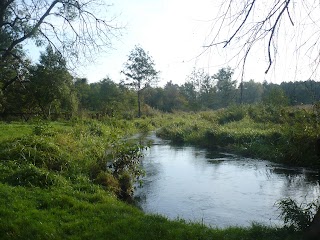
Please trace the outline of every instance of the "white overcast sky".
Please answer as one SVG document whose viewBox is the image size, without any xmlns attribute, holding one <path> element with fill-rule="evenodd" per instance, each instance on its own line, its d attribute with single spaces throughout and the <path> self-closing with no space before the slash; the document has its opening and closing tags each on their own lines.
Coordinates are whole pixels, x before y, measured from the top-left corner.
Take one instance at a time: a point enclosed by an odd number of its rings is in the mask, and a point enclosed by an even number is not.
<svg viewBox="0 0 320 240">
<path fill-rule="evenodd" d="M 100 56 L 95 63 L 89 64 L 78 72 L 80 77 L 87 77 L 90 82 L 97 82 L 107 76 L 118 83 L 123 77 L 120 73 L 128 55 L 135 45 L 140 45 L 151 55 L 155 62 L 157 70 L 161 72 L 159 85 L 162 86 L 171 79 L 174 83 L 180 84 L 184 83 L 187 75 L 191 73 L 193 67 L 202 68 L 211 75 L 217 72 L 220 68 L 229 66 L 235 69 L 234 78 L 240 80 L 240 71 L 236 64 L 236 60 L 228 62 L 232 55 L 232 47 L 226 49 L 220 48 L 211 49 L 200 56 L 197 56 L 204 50 L 203 45 L 213 36 L 209 34 L 213 24 L 212 20 L 218 15 L 218 7 L 220 0 L 199 0 L 195 1 L 187 0 L 105 0 L 107 4 L 113 4 L 109 9 L 108 17 L 116 16 L 115 22 L 126 26 L 122 31 L 122 36 L 112 42 L 114 49 Z M 253 79 L 258 82 L 266 81 L 276 83 L 283 81 L 307 80 L 310 76 L 310 72 L 305 65 L 297 64 L 290 48 L 291 39 L 284 34 L 283 38 L 279 40 L 280 46 L 279 52 L 281 56 L 273 69 L 266 75 L 264 74 L 267 64 L 264 46 L 257 46 L 252 53 L 247 62 L 244 80 Z"/>
</svg>

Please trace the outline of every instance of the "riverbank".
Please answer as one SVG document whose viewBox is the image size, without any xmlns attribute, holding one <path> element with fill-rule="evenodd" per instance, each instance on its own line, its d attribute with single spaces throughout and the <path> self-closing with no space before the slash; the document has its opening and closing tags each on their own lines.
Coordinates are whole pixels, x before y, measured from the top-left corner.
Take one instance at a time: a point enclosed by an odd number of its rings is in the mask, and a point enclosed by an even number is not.
<svg viewBox="0 0 320 240">
<path fill-rule="evenodd" d="M 264 159 L 293 166 L 299 166 L 316 168 L 320 168 L 320 128 L 318 120 L 318 115 L 311 110 L 300 109 L 296 108 L 284 108 L 259 105 L 255 106 L 238 106 L 223 110 L 206 112 L 192 113 L 178 113 L 169 119 L 157 133 L 159 137 L 172 140 L 175 143 L 191 144 L 214 149 L 221 149 L 229 152 L 233 152 L 244 156 Z"/>
<path fill-rule="evenodd" d="M 103 168 L 111 153 L 119 157 L 112 149 L 121 149 L 115 147 L 119 140 L 138 132 L 150 130 L 156 125 L 159 120 L 141 119 L 134 121 L 114 120 L 110 119 L 104 122 L 89 121 L 57 122 L 48 123 L 42 122 L 0 124 L 0 239 L 7 239 L 240 239 L 299 239 L 299 234 L 284 228 L 273 228 L 256 225 L 248 228 L 239 228 L 235 227 L 224 229 L 209 228 L 200 224 L 188 223 L 181 220 L 177 221 L 170 221 L 163 217 L 145 214 L 136 208 L 118 200 L 117 196 L 121 190 L 121 180 L 110 174 Z"/>
</svg>

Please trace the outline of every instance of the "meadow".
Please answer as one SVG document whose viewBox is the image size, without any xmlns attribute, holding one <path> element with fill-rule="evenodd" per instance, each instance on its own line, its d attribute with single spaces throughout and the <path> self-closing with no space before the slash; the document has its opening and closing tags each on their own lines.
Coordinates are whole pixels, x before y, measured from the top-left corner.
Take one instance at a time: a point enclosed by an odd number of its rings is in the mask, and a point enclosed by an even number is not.
<svg viewBox="0 0 320 240">
<path fill-rule="evenodd" d="M 92 120 L 76 120 L 55 122 L 34 120 L 26 123 L 20 122 L 0 123 L 0 239 L 7 239 L 300 239 L 302 233 L 290 227 L 266 227 L 254 222 L 250 228 L 236 227 L 224 229 L 205 226 L 200 223 L 192 223 L 181 220 L 171 221 L 162 216 L 145 214 L 128 202 L 134 190 L 134 184 L 143 173 L 140 163 L 144 146 L 126 139 L 134 134 L 156 130 L 159 136 L 170 139 L 175 143 L 196 144 L 212 148 L 221 148 L 244 154 L 297 165 L 318 166 L 314 143 L 319 133 L 318 127 L 312 125 L 313 112 L 310 112 L 302 116 L 302 112 L 294 110 L 279 110 L 285 114 L 275 119 L 267 119 L 270 114 L 255 120 L 253 112 L 258 110 L 252 107 L 243 107 L 214 112 L 157 114 L 152 117 L 130 120 L 107 118 L 100 121 Z"/>
</svg>

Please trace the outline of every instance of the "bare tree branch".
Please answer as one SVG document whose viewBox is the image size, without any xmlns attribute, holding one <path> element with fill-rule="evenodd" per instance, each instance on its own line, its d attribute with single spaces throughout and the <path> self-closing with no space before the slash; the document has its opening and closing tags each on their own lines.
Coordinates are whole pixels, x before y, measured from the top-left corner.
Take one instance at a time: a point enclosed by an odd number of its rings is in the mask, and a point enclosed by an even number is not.
<svg viewBox="0 0 320 240">
<path fill-rule="evenodd" d="M 301 45 L 296 48 L 303 49 L 306 54 L 312 55 L 313 61 L 312 63 L 316 70 L 320 64 L 320 43 L 318 40 L 320 37 L 320 20 L 317 13 L 320 9 L 320 3 L 316 1 L 307 1 L 303 0 L 299 1 L 285 0 L 261 1 L 263 0 L 229 0 L 221 3 L 218 17 L 213 20 L 213 24 L 210 33 L 212 37 L 208 44 L 204 44 L 204 52 L 210 48 L 222 45 L 222 49 L 232 46 L 240 47 L 239 55 L 245 53 L 238 64 L 243 66 L 249 56 L 254 55 L 252 49 L 256 46 L 264 44 L 266 51 L 267 66 L 265 72 L 268 73 L 278 54 L 278 40 L 284 30 L 293 34 L 293 38 L 298 42 L 299 38 L 303 40 Z M 294 20 L 292 16 L 292 9 L 299 10 L 300 16 L 296 12 L 294 16 L 299 20 Z M 309 31 L 307 37 L 303 32 L 307 26 Z M 309 26 L 315 26 L 311 31 Z"/>
<path fill-rule="evenodd" d="M 112 39 L 117 37 L 121 28 L 114 24 L 114 17 L 109 21 L 105 19 L 105 15 L 106 11 L 102 12 L 104 9 L 100 0 L 31 0 L 27 1 L 23 0 L 2 0 L 0 3 L 0 59 L 4 62 L 14 53 L 18 55 L 17 52 L 21 51 L 23 43 L 27 40 L 36 41 L 36 44 L 42 45 L 46 43 L 51 45 L 67 59 L 69 68 L 74 68 L 79 65 L 79 60 L 93 61 L 96 55 L 110 48 Z"/>
</svg>

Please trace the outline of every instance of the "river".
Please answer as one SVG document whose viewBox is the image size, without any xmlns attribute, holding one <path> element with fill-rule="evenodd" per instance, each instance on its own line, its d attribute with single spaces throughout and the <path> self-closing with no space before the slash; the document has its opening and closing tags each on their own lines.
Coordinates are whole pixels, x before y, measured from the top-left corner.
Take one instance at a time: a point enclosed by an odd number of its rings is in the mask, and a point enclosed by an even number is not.
<svg viewBox="0 0 320 240">
<path fill-rule="evenodd" d="M 248 226 L 255 222 L 271 225 L 281 225 L 283 221 L 279 220 L 279 210 L 275 203 L 280 199 L 288 197 L 304 202 L 312 201 L 320 194 L 319 177 L 319 172 L 301 168 L 293 168 L 263 160 L 246 158 L 223 152 L 215 152 L 191 146 L 172 146 L 169 141 L 161 140 L 153 134 L 148 137 L 152 145 L 146 152 L 142 164 L 146 172 L 142 187 L 136 188 L 135 197 L 137 205 L 145 212 L 163 215 L 171 219 L 182 219 L 189 221 L 201 223 L 214 227 L 241 226 Z"/>
</svg>

